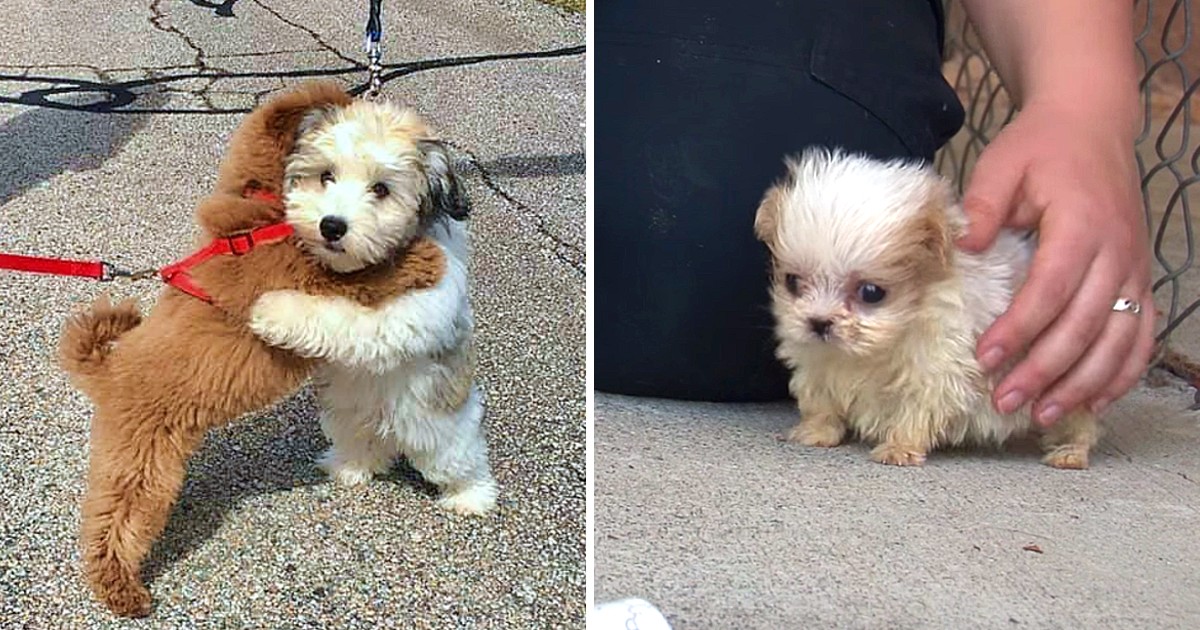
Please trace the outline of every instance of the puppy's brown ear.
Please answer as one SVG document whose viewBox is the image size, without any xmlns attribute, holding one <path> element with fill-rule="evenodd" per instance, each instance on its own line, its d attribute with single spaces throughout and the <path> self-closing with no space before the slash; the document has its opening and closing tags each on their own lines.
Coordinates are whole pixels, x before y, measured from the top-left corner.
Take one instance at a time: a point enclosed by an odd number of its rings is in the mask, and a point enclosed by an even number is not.
<svg viewBox="0 0 1200 630">
<path fill-rule="evenodd" d="M 269 100 L 258 106 L 244 118 L 233 134 L 219 169 L 216 188 L 220 192 L 239 194 L 252 179 L 264 187 L 275 192 L 281 192 L 285 157 L 292 152 L 299 128 L 315 111 L 320 112 L 348 105 L 353 101 L 338 85 L 328 81 L 319 81 L 306 83 L 275 95 Z"/>
<path fill-rule="evenodd" d="M 778 236 L 778 223 L 783 201 L 783 190 L 781 185 L 775 185 L 767 190 L 757 210 L 754 223 L 754 230 L 756 238 L 766 244 L 773 250 Z"/>
<path fill-rule="evenodd" d="M 351 97 L 339 86 L 330 81 L 312 81 L 304 83 L 288 92 L 280 94 L 263 107 L 264 126 L 268 132 L 288 145 L 301 134 L 327 118 L 336 108 L 348 106 L 352 101 Z"/>
<path fill-rule="evenodd" d="M 428 193 L 422 202 L 422 211 L 428 215 L 444 214 L 460 221 L 467 219 L 470 213 L 470 206 L 465 190 L 456 174 L 450 157 L 443 143 L 436 140 L 423 140 L 416 143 L 424 158 L 425 171 L 428 183 Z"/>
<path fill-rule="evenodd" d="M 940 201 L 930 201 L 922 209 L 915 223 L 915 241 L 919 246 L 920 252 L 929 263 L 932 270 L 945 271 L 950 267 L 954 251 L 955 230 L 947 210 Z"/>
</svg>

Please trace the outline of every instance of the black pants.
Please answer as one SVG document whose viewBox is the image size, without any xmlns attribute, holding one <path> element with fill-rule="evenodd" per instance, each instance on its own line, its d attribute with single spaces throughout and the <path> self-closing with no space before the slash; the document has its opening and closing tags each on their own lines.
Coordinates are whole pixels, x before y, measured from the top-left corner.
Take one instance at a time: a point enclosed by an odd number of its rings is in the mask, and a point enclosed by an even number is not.
<svg viewBox="0 0 1200 630">
<path fill-rule="evenodd" d="M 963 108 L 940 74 L 941 0 L 657 0 L 606 0 L 595 9 L 595 381 L 598 390 L 629 395 L 716 401 L 776 400 L 787 397 L 787 375 L 776 359 L 767 292 L 768 256 L 751 231 L 756 208 L 767 187 L 784 172 L 783 157 L 815 143 L 883 157 L 930 158 L 962 126 Z"/>
</svg>

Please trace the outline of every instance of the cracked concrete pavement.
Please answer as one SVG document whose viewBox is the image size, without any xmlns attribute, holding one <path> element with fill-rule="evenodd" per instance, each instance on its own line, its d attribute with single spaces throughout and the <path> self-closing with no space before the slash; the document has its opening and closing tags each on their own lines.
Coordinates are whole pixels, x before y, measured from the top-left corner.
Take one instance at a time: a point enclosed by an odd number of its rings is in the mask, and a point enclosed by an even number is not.
<svg viewBox="0 0 1200 630">
<path fill-rule="evenodd" d="M 483 2 L 416 0 L 383 5 L 385 95 L 420 109 L 453 145 L 474 204 L 473 298 L 477 312 L 481 380 L 489 402 L 488 430 L 503 503 L 498 515 L 477 520 L 448 517 L 434 506 L 429 488 L 404 464 L 364 490 L 334 488 L 311 462 L 326 444 L 315 423 L 315 403 L 307 389 L 264 412 L 212 433 L 189 467 L 187 482 L 166 533 L 144 570 L 157 602 L 149 627 L 580 627 L 584 616 L 585 431 L 584 404 L 584 19 L 529 0 Z M 189 249 L 193 203 L 208 191 L 228 135 L 243 114 L 267 94 L 307 78 L 328 77 L 360 90 L 367 79 L 361 49 L 367 2 L 327 3 L 316 0 L 150 0 L 140 3 L 81 2 L 64 5 L 12 0 L 0 22 L 0 252 L 103 259 L 131 267 L 166 264 Z M 151 302 L 159 287 L 155 283 L 102 285 L 85 280 L 0 272 L 0 625 L 33 628 L 118 626 L 90 597 L 79 575 L 76 535 L 86 461 L 89 406 L 52 363 L 59 330 L 69 310 L 106 290 Z"/>
</svg>

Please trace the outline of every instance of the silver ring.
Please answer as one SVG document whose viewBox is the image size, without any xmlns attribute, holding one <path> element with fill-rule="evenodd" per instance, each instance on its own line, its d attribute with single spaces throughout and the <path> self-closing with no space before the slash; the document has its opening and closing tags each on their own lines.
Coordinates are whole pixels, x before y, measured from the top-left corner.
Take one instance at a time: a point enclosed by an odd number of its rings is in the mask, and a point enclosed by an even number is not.
<svg viewBox="0 0 1200 630">
<path fill-rule="evenodd" d="M 1140 304 L 1136 301 L 1124 298 L 1122 298 L 1117 300 L 1112 309 L 1113 311 L 1124 312 L 1130 312 L 1133 314 L 1139 314 L 1141 310 Z"/>
</svg>

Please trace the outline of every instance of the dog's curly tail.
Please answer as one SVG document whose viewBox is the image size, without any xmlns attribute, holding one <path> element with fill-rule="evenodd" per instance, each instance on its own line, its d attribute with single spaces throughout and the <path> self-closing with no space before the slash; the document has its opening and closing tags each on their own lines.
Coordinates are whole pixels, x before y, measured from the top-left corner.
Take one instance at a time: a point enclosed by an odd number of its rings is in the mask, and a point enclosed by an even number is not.
<svg viewBox="0 0 1200 630">
<path fill-rule="evenodd" d="M 111 351 L 111 344 L 121 336 L 141 323 L 142 315 L 134 300 L 126 300 L 114 305 L 103 295 L 87 310 L 73 315 L 66 323 L 59 345 L 59 356 L 62 367 L 71 374 L 79 376 L 91 376 L 102 370 Z"/>
</svg>

